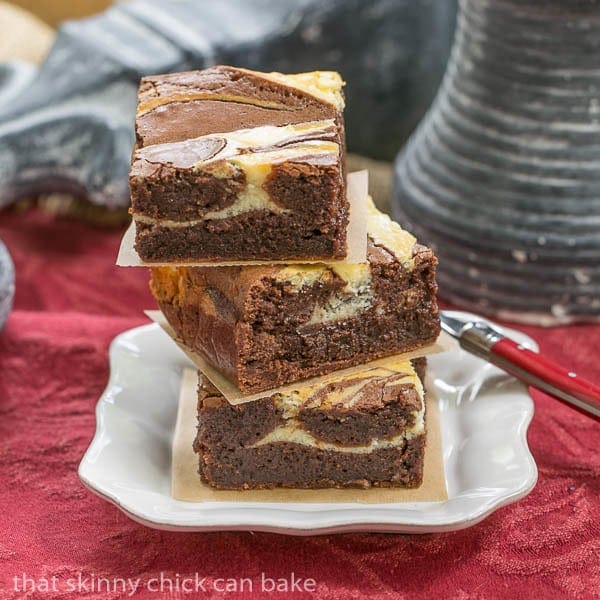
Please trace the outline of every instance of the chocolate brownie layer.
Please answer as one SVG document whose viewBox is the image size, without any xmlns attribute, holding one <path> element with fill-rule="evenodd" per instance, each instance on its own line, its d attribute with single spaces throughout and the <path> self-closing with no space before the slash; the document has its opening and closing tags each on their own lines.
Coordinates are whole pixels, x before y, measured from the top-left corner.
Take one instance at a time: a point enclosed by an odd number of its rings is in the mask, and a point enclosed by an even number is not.
<svg viewBox="0 0 600 600">
<path fill-rule="evenodd" d="M 336 259 L 345 257 L 348 208 L 345 191 L 342 81 L 337 74 L 320 72 L 296 75 L 264 74 L 228 67 L 216 67 L 203 71 L 145 78 L 140 89 L 137 122 L 137 147 L 133 154 L 130 181 L 133 217 L 136 222 L 136 248 L 141 258 L 149 262 L 169 262 L 268 259 Z"/>
<path fill-rule="evenodd" d="M 440 330 L 436 296 L 435 267 L 437 262 L 431 250 L 415 243 L 414 238 L 370 205 L 368 221 L 368 263 L 359 265 L 299 265 L 283 267 L 152 268 L 151 288 L 168 321 L 185 344 L 203 355 L 217 368 L 232 379 L 243 392 L 256 392 L 304 378 L 323 374 L 393 354 L 416 349 L 435 341 Z"/>
<path fill-rule="evenodd" d="M 417 375 L 423 384 L 424 385 L 425 380 L 425 376 L 427 364 L 427 357 L 418 357 L 411 360 L 411 364 Z"/>
<path fill-rule="evenodd" d="M 200 473 L 204 481 L 216 487 L 227 489 L 242 489 L 281 486 L 294 487 L 363 487 L 391 485 L 413 487 L 421 484 L 425 433 L 424 414 L 425 410 L 423 389 L 420 380 L 409 361 L 391 361 L 388 365 L 347 377 L 332 376 L 322 385 L 301 387 L 290 393 L 272 395 L 249 403 L 233 406 L 200 374 L 198 410 L 198 434 L 193 446 L 200 457 Z"/>
<path fill-rule="evenodd" d="M 214 452 L 202 451 L 199 473 L 203 481 L 219 489 L 261 489 L 278 487 L 307 488 L 311 489 L 322 488 L 418 487 L 422 484 L 425 435 L 420 435 L 392 447 L 379 449 L 363 454 L 346 453 L 307 447 L 292 443 L 280 442 L 256 448 L 230 447 L 215 448 Z"/>
</svg>

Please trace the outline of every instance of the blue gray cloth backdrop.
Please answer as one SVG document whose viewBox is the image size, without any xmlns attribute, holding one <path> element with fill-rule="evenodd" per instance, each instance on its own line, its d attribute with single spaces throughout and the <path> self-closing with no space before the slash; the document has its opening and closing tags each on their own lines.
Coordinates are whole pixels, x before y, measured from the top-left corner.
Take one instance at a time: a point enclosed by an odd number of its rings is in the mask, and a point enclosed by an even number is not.
<svg viewBox="0 0 600 600">
<path fill-rule="evenodd" d="M 255 69 L 288 72 L 331 69 L 340 71 L 347 82 L 347 139 L 351 151 L 375 158 L 392 159 L 427 108 L 441 79 L 452 39 L 456 8 L 454 0 L 368 0 L 244 0 L 196 1 L 141 0 L 119 4 L 92 18 L 64 23 L 46 60 L 38 70 L 26 64 L 0 64 L 0 208 L 22 196 L 55 190 L 72 192 L 104 206 L 115 207 L 128 205 L 127 175 L 132 144 L 138 78 L 145 74 L 201 68 L 214 64 L 231 64 Z M 0 283 L 12 272 L 0 253 Z"/>
</svg>

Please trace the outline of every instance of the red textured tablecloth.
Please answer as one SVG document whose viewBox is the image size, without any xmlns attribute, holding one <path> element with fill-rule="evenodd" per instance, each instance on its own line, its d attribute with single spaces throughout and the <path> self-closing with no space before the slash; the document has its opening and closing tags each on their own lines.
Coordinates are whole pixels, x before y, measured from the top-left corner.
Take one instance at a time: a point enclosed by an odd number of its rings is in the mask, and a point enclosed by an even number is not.
<svg viewBox="0 0 600 600">
<path fill-rule="evenodd" d="M 475 527 L 452 533 L 414 536 L 383 534 L 350 534 L 303 538 L 261 533 L 170 533 L 149 529 L 130 520 L 115 507 L 87 491 L 77 479 L 77 466 L 94 432 L 94 408 L 108 378 L 107 345 L 121 331 L 147 322 L 140 312 L 153 304 L 147 289 L 147 273 L 142 269 L 118 269 L 113 264 L 122 231 L 102 229 L 33 211 L 0 213 L 0 234 L 15 260 L 17 275 L 16 306 L 0 339 L 0 598 L 123 598 L 119 577 L 139 582 L 134 598 L 179 597 L 244 597 L 242 593 L 219 594 L 213 587 L 218 578 L 251 579 L 256 597 L 385 598 L 600 598 L 600 425 L 539 393 L 534 395 L 536 411 L 528 439 L 539 468 L 539 483 L 526 499 L 500 510 Z M 565 363 L 590 379 L 599 381 L 600 327 L 583 325 L 550 329 L 523 327 L 547 355 Z M 260 594 L 261 577 L 290 580 L 292 575 L 316 580 L 316 592 Z M 198 575 L 207 592 L 160 594 L 147 590 L 147 582 L 162 575 L 165 581 Z M 102 577 L 108 579 L 117 592 L 85 592 Z M 75 583 L 80 591 L 69 591 Z"/>
</svg>

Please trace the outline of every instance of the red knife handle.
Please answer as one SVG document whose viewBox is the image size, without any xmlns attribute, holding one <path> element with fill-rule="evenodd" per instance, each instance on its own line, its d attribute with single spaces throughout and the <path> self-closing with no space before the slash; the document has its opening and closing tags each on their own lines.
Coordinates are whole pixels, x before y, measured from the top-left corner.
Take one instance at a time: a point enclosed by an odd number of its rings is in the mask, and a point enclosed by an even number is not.
<svg viewBox="0 0 600 600">
<path fill-rule="evenodd" d="M 557 364 L 507 338 L 503 338 L 493 344 L 490 349 L 492 362 L 529 384 L 541 389 L 587 414 L 600 419 L 600 386 L 594 384 L 565 369 Z"/>
</svg>

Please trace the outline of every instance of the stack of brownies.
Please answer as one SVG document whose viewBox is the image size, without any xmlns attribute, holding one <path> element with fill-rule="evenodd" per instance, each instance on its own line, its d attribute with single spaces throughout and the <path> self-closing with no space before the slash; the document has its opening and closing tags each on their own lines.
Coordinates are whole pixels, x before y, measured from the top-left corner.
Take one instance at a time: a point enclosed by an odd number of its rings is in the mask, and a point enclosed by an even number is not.
<svg viewBox="0 0 600 600">
<path fill-rule="evenodd" d="M 230 67 L 214 67 L 205 70 L 144 78 L 141 82 L 130 180 L 137 253 L 152 268 L 151 289 L 179 341 L 208 361 L 244 393 L 265 392 L 247 403 L 231 405 L 207 377 L 200 375 L 197 436 L 194 442 L 202 481 L 221 489 L 268 488 L 278 486 L 307 488 L 391 486 L 415 487 L 421 485 L 426 434 L 423 377 L 426 359 L 403 360 L 397 355 L 433 344 L 439 334 L 434 255 L 365 199 L 368 240 L 365 262 L 347 264 L 350 208 L 347 198 L 342 83 L 338 73 L 266 74 Z M 364 364 L 385 357 L 390 359 L 371 367 Z M 293 389 L 277 387 L 295 382 Z"/>
</svg>

